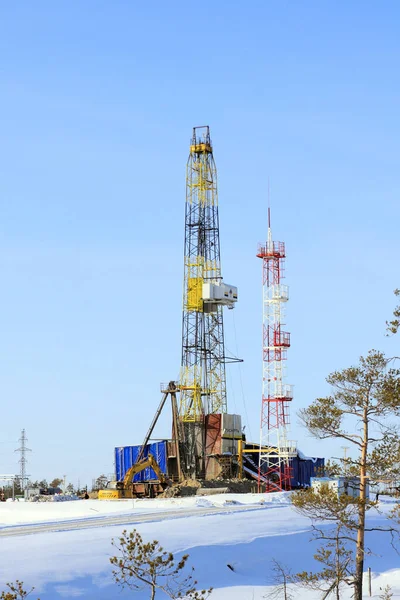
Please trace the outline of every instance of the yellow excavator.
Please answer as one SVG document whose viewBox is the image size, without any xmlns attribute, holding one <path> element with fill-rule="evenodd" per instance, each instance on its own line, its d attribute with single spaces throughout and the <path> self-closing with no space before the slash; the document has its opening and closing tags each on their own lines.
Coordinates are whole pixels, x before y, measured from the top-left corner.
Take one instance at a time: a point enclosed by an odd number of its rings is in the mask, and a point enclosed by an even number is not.
<svg viewBox="0 0 400 600">
<path fill-rule="evenodd" d="M 141 460 L 128 469 L 122 481 L 110 481 L 105 489 L 100 490 L 98 494 L 98 499 L 103 500 L 111 500 L 129 498 L 154 497 L 161 493 L 173 483 L 162 472 L 156 460 L 151 453 L 147 457 Z M 147 467 L 151 467 L 157 475 L 158 480 L 142 482 L 133 482 L 133 477 Z"/>
<path fill-rule="evenodd" d="M 161 413 L 168 396 L 171 395 L 174 432 L 177 445 L 177 465 L 179 480 L 183 479 L 180 465 L 179 450 L 178 415 L 176 398 L 177 386 L 174 381 L 170 381 L 167 385 L 162 385 L 163 396 L 143 442 L 136 463 L 128 469 L 122 481 L 109 481 L 106 488 L 99 491 L 98 498 L 102 500 L 111 500 L 127 498 L 155 497 L 161 493 L 173 483 L 161 470 L 154 456 L 150 453 L 144 458 L 144 453 L 158 419 Z M 143 470 L 148 467 L 152 467 L 159 480 L 151 480 L 143 482 L 133 482 L 134 476 Z"/>
</svg>

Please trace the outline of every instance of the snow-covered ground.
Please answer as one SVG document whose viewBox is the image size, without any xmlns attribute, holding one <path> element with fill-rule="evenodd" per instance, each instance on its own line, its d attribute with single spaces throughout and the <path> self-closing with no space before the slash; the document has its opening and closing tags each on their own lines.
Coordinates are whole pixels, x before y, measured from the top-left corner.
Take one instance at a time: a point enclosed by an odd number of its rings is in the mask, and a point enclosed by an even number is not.
<svg viewBox="0 0 400 600">
<path fill-rule="evenodd" d="M 146 540 L 158 539 L 165 548 L 175 553 L 188 552 L 198 580 L 201 586 L 214 588 L 211 600 L 261 600 L 272 588 L 271 560 L 275 558 L 295 572 L 315 567 L 312 556 L 316 547 L 310 540 L 311 532 L 309 520 L 296 514 L 292 508 L 287 493 L 266 495 L 248 494 L 244 495 L 226 494 L 201 498 L 197 497 L 173 499 L 108 502 L 94 500 L 56 503 L 0 503 L 0 533 L 17 525 L 35 523 L 60 523 L 76 519 L 83 525 L 94 517 L 131 516 L 134 523 L 144 514 L 152 518 L 135 526 Z M 61 531 L 14 537 L 3 537 L 0 541 L 0 592 L 7 581 L 22 579 L 26 587 L 32 586 L 36 588 L 32 598 L 40 596 L 41 600 L 59 599 L 80 597 L 99 600 L 132 596 L 132 591 L 121 592 L 113 585 L 109 558 L 114 554 L 111 539 L 117 537 L 126 526 L 105 524 L 96 528 Z M 388 534 L 370 533 L 367 542 L 375 553 L 366 558 L 366 567 L 371 566 L 373 573 L 372 590 L 375 598 L 381 593 L 379 588 L 389 583 L 395 596 L 400 597 L 400 557 L 391 546 Z M 385 519 L 384 515 L 369 515 L 369 523 L 382 525 Z M 202 514 L 204 507 L 221 507 L 219 514 Z M 299 589 L 297 597 L 313 599 L 319 597 Z M 140 600 L 150 597 L 147 590 L 133 595 Z M 225 514 L 224 507 L 238 507 L 239 511 Z M 184 512 L 197 510 L 200 515 L 186 516 Z M 387 512 L 390 505 L 383 502 L 383 511 Z M 182 513 L 182 518 L 176 518 L 177 511 Z M 233 565 L 234 571 L 228 569 L 227 564 Z"/>
<path fill-rule="evenodd" d="M 268 495 L 258 494 L 218 494 L 208 497 L 191 496 L 193 497 L 162 499 L 152 499 L 109 501 L 88 500 L 65 502 L 12 502 L 0 503 L 0 526 L 33 523 L 47 522 L 83 518 L 97 517 L 109 514 L 111 515 L 140 514 L 147 512 L 174 510 L 178 508 L 188 508 L 214 506 L 240 505 L 249 506 L 261 506 L 265 504 L 290 504 L 285 494 L 272 494 Z"/>
</svg>

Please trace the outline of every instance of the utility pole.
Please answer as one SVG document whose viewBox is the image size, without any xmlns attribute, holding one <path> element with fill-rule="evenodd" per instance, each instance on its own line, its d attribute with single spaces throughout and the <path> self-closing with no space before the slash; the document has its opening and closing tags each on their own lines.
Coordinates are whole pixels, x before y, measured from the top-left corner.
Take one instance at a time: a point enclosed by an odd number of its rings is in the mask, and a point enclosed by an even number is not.
<svg viewBox="0 0 400 600">
<path fill-rule="evenodd" d="M 25 429 L 22 429 L 21 433 L 21 437 L 19 441 L 22 445 L 14 452 L 20 452 L 21 457 L 19 461 L 20 467 L 20 473 L 21 491 L 24 492 L 26 487 L 28 475 L 26 473 L 26 463 L 27 465 L 26 453 L 32 450 L 26 447 L 27 438 L 25 433 Z"/>
<path fill-rule="evenodd" d="M 348 475 L 348 470 L 347 455 L 347 451 L 349 448 L 350 447 L 342 446 L 341 447 L 343 450 L 343 455 L 344 473 L 346 475 Z"/>
</svg>

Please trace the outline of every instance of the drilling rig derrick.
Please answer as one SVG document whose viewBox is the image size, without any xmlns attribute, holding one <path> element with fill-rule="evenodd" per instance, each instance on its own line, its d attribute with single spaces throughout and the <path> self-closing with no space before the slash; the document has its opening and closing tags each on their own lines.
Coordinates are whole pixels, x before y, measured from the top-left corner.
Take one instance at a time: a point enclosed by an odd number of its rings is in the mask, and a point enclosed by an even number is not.
<svg viewBox="0 0 400 600">
<path fill-rule="evenodd" d="M 204 477 L 205 460 L 205 417 L 209 414 L 222 414 L 227 412 L 223 314 L 223 307 L 232 308 L 237 300 L 237 288 L 223 283 L 221 272 L 217 184 L 217 174 L 208 126 L 194 127 L 186 173 L 185 240 L 183 313 L 179 417 L 183 426 L 184 436 L 183 468 L 189 477 Z"/>
</svg>

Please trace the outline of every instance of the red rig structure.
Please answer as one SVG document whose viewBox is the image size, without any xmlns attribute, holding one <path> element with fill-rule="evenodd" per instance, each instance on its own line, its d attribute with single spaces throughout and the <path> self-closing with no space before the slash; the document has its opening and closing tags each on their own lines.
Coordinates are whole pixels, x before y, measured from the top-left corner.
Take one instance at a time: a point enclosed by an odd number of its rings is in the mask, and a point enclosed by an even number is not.
<svg viewBox="0 0 400 600">
<path fill-rule="evenodd" d="M 267 492 L 287 490 L 291 488 L 291 480 L 292 474 L 291 461 L 296 455 L 296 445 L 288 440 L 288 428 L 290 424 L 290 414 L 289 407 L 293 397 L 293 386 L 284 383 L 284 362 L 287 357 L 287 350 L 290 346 L 290 333 L 283 331 L 284 308 L 289 296 L 289 287 L 280 283 L 284 276 L 285 243 L 272 241 L 270 210 L 268 207 L 268 236 L 265 244 L 259 244 L 257 257 L 262 259 L 263 301 L 263 384 L 261 416 L 260 447 L 258 474 L 259 492 L 263 487 Z"/>
</svg>

